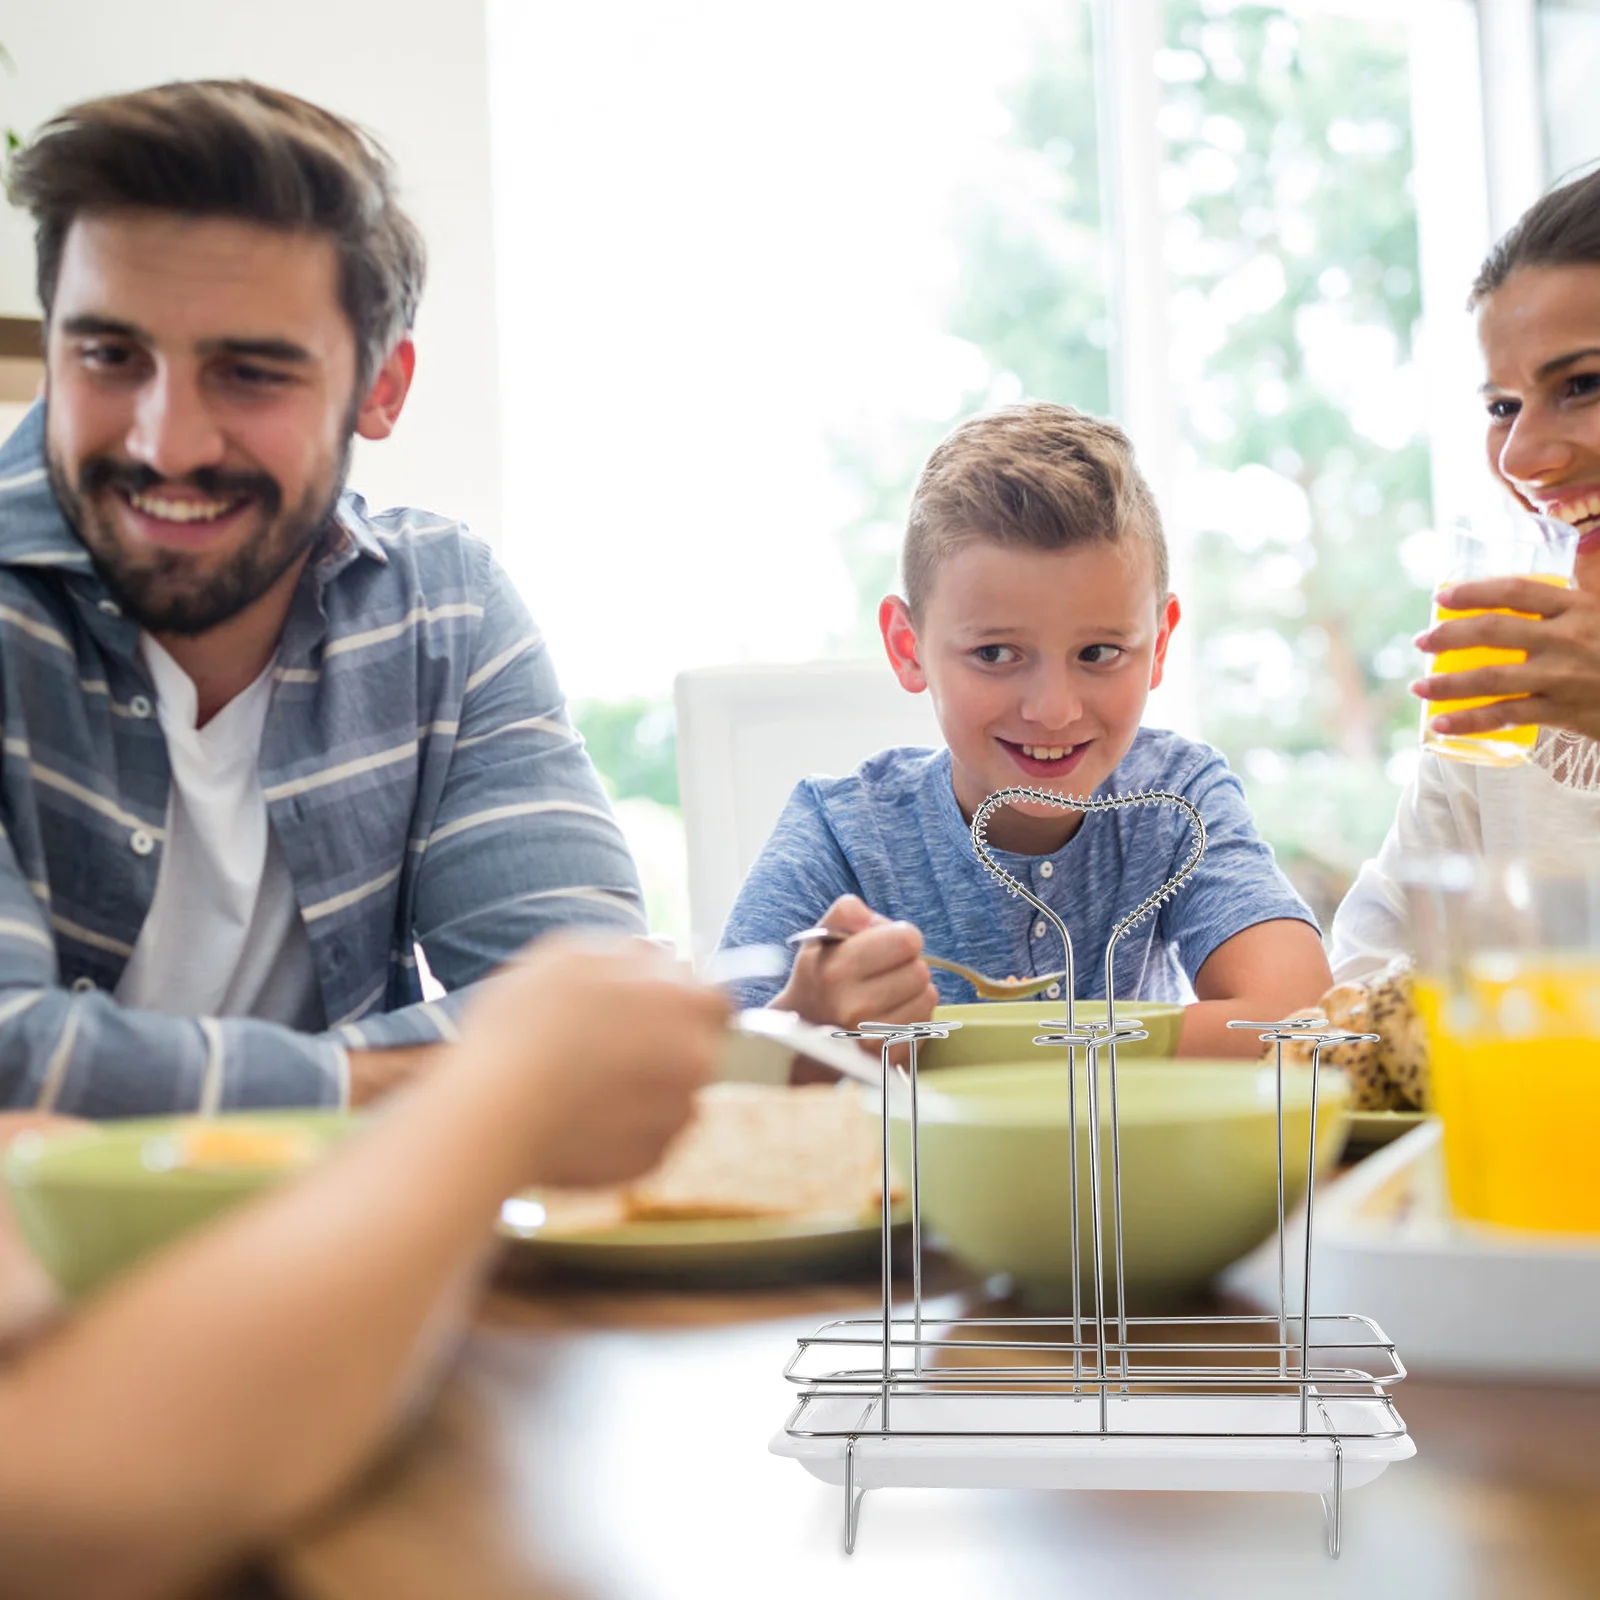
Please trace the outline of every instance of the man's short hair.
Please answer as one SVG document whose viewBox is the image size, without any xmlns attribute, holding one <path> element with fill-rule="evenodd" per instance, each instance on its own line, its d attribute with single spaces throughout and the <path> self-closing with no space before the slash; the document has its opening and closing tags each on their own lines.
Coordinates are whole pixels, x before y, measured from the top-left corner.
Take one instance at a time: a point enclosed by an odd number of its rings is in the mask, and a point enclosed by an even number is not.
<svg viewBox="0 0 1600 1600">
<path fill-rule="evenodd" d="M 932 453 L 913 491 L 902 555 L 905 596 L 912 618 L 920 618 L 939 566 L 962 544 L 978 541 L 1050 551 L 1091 543 L 1115 544 L 1129 537 L 1144 542 L 1150 550 L 1157 603 L 1166 597 L 1169 578 L 1167 548 L 1155 500 L 1136 466 L 1130 441 L 1117 426 L 1062 405 L 1031 401 L 970 418 L 945 438 Z"/>
<path fill-rule="evenodd" d="M 351 123 L 293 95 L 244 80 L 179 82 L 77 104 L 50 120 L 12 161 L 9 193 L 35 220 L 37 290 L 48 323 L 65 243 L 73 222 L 82 216 L 135 208 L 199 218 L 219 217 L 328 236 L 338 249 L 340 301 L 354 331 L 362 390 L 414 320 L 426 272 L 422 237 L 397 203 L 393 165 L 381 145 Z"/>
</svg>

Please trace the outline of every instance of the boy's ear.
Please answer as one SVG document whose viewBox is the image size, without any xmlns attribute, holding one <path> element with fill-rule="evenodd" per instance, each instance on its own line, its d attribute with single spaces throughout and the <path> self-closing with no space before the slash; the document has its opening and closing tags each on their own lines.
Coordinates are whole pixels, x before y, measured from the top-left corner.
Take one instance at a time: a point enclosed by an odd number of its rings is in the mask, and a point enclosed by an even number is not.
<svg viewBox="0 0 1600 1600">
<path fill-rule="evenodd" d="M 401 339 L 380 366 L 356 414 L 356 433 L 369 440 L 379 440 L 389 436 L 397 423 L 409 391 L 415 368 L 415 347 L 408 335 Z"/>
<path fill-rule="evenodd" d="M 881 600 L 878 616 L 880 630 L 890 664 L 901 686 L 909 692 L 921 692 L 927 689 L 927 678 L 919 658 L 916 629 L 905 603 L 899 596 L 891 595 Z"/>
<path fill-rule="evenodd" d="M 1181 609 L 1177 596 L 1169 593 L 1162 607 L 1162 614 L 1154 647 L 1150 683 L 1150 688 L 1154 689 L 1161 684 L 1164 673 L 1164 665 L 1171 634 L 1181 618 Z"/>
</svg>

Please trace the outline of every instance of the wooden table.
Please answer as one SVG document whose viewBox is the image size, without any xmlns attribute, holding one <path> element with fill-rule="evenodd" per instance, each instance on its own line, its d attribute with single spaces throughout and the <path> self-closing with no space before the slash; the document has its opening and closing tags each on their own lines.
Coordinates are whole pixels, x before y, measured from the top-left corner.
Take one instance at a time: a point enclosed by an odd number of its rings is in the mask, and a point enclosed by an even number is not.
<svg viewBox="0 0 1600 1600">
<path fill-rule="evenodd" d="M 1563 1600 L 1600 1595 L 1600 1391 L 1407 1380 L 1397 1397 L 1420 1454 L 1345 1499 L 1344 1554 L 1336 1563 L 1324 1554 L 1320 1505 L 1311 1495 L 874 1491 L 865 1498 L 856 1555 L 841 1553 L 842 1495 L 766 1449 L 793 1400 L 780 1375 L 795 1336 L 829 1317 L 872 1305 L 875 1284 L 859 1281 L 740 1293 L 624 1292 L 537 1283 L 491 1293 L 450 1384 L 412 1442 L 338 1511 L 276 1555 L 272 1570 L 296 1600 L 504 1600 L 559 1596 L 566 1600 L 1010 1600 L 1014 1597 L 1256 1597 Z"/>
</svg>

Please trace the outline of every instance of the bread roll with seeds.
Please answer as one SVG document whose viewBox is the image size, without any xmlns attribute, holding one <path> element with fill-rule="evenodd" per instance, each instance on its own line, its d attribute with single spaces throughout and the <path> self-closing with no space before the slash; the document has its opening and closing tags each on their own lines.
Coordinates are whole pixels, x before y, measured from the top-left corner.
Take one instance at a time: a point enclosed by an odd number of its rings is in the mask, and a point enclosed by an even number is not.
<svg viewBox="0 0 1600 1600">
<path fill-rule="evenodd" d="M 1368 1027 L 1380 1033 L 1379 1058 L 1386 1077 L 1398 1089 L 1404 1109 L 1422 1110 L 1427 1104 L 1429 1059 L 1426 1032 L 1415 1004 L 1412 966 L 1408 959 L 1399 958 L 1370 981 L 1367 1007 Z"/>
<path fill-rule="evenodd" d="M 1426 1033 L 1415 1004 L 1412 963 L 1402 956 L 1369 981 L 1343 983 L 1327 991 L 1319 1005 L 1296 1012 L 1295 1017 L 1324 1016 L 1331 1027 L 1379 1034 L 1378 1041 L 1353 1041 L 1323 1048 L 1321 1061 L 1344 1069 L 1352 1082 L 1352 1110 L 1424 1109 L 1428 1094 L 1428 1050 Z M 1284 1046 L 1284 1061 L 1302 1065 L 1310 1064 L 1313 1046 L 1299 1040 Z"/>
<path fill-rule="evenodd" d="M 1351 1083 L 1351 1110 L 1361 1111 L 1399 1108 L 1403 1103 L 1402 1091 L 1390 1076 L 1383 1058 L 1381 1042 L 1358 1040 L 1324 1046 L 1320 1054 L 1321 1064 L 1341 1068 Z M 1360 1032 L 1374 1031 L 1368 1017 L 1369 997 L 1365 985 L 1348 983 L 1329 990 L 1319 1005 L 1300 1009 L 1292 1015 L 1296 1018 L 1324 1017 L 1330 1027 Z M 1282 1056 L 1286 1065 L 1310 1067 L 1315 1047 L 1304 1039 L 1284 1043 Z M 1274 1060 L 1274 1046 L 1266 1045 L 1264 1059 Z"/>
</svg>

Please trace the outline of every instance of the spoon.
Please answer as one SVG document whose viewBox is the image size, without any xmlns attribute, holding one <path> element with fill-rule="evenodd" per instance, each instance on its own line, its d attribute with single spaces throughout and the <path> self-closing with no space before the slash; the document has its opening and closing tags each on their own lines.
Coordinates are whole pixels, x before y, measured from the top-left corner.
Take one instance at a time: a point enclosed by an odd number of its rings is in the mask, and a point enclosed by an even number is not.
<svg viewBox="0 0 1600 1600">
<path fill-rule="evenodd" d="M 966 979 L 980 998 L 988 1000 L 1024 999 L 1038 994 L 1064 979 L 1066 973 L 1060 972 L 1035 977 L 998 979 L 982 974 L 967 966 L 924 951 L 921 958 L 926 964 Z M 791 934 L 785 941 L 792 949 L 814 943 L 825 944 L 839 943 L 851 936 L 828 928 L 816 926 Z"/>
</svg>

